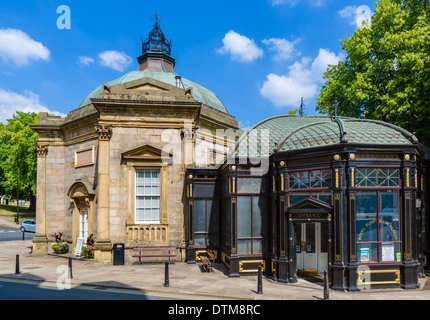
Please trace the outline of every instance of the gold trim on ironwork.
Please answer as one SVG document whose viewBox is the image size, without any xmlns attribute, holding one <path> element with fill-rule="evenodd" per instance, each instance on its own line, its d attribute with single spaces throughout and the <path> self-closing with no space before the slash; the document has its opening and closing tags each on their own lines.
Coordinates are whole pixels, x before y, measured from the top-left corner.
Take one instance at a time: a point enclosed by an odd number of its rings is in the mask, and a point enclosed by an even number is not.
<svg viewBox="0 0 430 320">
<path fill-rule="evenodd" d="M 239 261 L 239 272 L 244 273 L 258 272 L 258 269 L 253 269 L 245 270 L 243 269 L 243 265 L 247 263 L 259 263 L 263 265 L 262 268 L 263 273 L 265 270 L 265 261 L 263 260 L 242 260 L 244 261 Z"/>
<path fill-rule="evenodd" d="M 406 169 L 406 187 L 409 187 L 410 185 L 410 169 Z"/>
<path fill-rule="evenodd" d="M 225 257 L 226 259 L 226 255 L 222 250 L 221 255 L 221 259 L 224 264 L 229 268 L 230 268 L 230 265 L 227 263 Z"/>
<path fill-rule="evenodd" d="M 400 284 L 400 270 L 360 270 L 362 271 L 358 271 L 358 285 L 367 285 L 386 284 Z M 371 273 L 369 274 L 376 273 L 395 273 L 396 277 L 397 278 L 393 281 L 371 281 L 365 284 L 361 278 L 365 273 Z"/>
<path fill-rule="evenodd" d="M 335 169 L 335 187 L 338 188 L 339 188 L 339 170 L 337 169 Z"/>
<path fill-rule="evenodd" d="M 354 178 L 355 173 L 355 169 L 353 168 L 351 168 L 351 187 L 354 187 L 355 181 L 355 176 Z M 352 153 L 351 155 L 353 155 Z"/>
</svg>

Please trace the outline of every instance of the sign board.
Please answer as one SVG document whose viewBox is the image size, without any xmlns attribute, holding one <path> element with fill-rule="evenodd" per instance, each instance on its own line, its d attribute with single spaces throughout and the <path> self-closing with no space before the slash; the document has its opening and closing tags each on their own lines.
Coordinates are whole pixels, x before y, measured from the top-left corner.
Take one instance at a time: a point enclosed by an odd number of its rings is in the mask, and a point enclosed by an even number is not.
<svg viewBox="0 0 430 320">
<path fill-rule="evenodd" d="M 370 251 L 369 248 L 361 248 L 360 251 L 361 258 L 361 262 L 369 262 Z"/>
<path fill-rule="evenodd" d="M 80 256 L 81 254 L 82 247 L 85 239 L 82 237 L 80 237 L 77 239 L 75 251 L 75 256 Z"/>
<path fill-rule="evenodd" d="M 387 262 L 395 261 L 394 260 L 394 244 L 390 243 L 386 244 L 382 244 L 382 261 Z"/>
</svg>

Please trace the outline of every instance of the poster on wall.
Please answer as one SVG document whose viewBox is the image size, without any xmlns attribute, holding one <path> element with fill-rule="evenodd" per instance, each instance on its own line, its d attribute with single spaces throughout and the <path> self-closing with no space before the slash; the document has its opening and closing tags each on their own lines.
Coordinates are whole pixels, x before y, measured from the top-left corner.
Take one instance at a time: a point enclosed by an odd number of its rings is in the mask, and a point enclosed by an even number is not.
<svg viewBox="0 0 430 320">
<path fill-rule="evenodd" d="M 361 262 L 369 262 L 370 251 L 369 248 L 361 248 L 360 250 Z"/>
<path fill-rule="evenodd" d="M 387 262 L 394 261 L 394 244 L 390 243 L 385 243 L 387 244 L 382 244 L 381 248 L 382 250 L 382 261 Z"/>
</svg>

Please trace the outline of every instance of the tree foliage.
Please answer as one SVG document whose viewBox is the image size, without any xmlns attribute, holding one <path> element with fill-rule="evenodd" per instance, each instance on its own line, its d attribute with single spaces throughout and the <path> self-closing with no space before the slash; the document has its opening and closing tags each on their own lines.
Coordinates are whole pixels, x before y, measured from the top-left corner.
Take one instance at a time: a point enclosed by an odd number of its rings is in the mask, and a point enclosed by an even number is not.
<svg viewBox="0 0 430 320">
<path fill-rule="evenodd" d="M 430 0 L 380 0 L 369 23 L 364 22 L 349 38 L 341 41 L 342 48 L 348 54 L 345 60 L 340 61 L 338 65 L 330 66 L 324 76 L 327 80 L 318 97 L 316 109 L 321 112 L 332 114 L 335 101 L 337 101 L 339 115 L 380 120 L 395 124 L 415 134 L 420 141 L 426 145 L 430 144 Z"/>
<path fill-rule="evenodd" d="M 38 134 L 29 127 L 29 125 L 36 124 L 39 116 L 35 113 L 26 113 L 18 111 L 6 125 L 0 123 L 0 195 L 8 195 L 15 198 L 17 193 L 17 188 L 19 188 L 19 198 L 29 200 L 34 204 L 36 192 L 37 170 L 37 154 L 33 147 L 37 142 L 38 138 Z"/>
</svg>

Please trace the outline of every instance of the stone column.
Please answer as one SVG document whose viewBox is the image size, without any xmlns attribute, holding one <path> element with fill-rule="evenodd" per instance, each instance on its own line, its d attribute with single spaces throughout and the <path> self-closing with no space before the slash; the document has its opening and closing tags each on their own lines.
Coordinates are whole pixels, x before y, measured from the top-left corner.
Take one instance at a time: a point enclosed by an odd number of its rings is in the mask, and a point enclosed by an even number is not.
<svg viewBox="0 0 430 320">
<path fill-rule="evenodd" d="M 184 163 L 186 167 L 188 166 L 192 166 L 194 163 L 194 152 L 195 152 L 193 144 L 194 144 L 194 137 L 193 133 L 192 122 L 188 121 L 184 122 L 184 127 L 182 130 L 183 137 L 184 143 Z"/>
<path fill-rule="evenodd" d="M 110 211 L 109 188 L 110 180 L 109 169 L 110 147 L 110 143 L 109 143 L 112 133 L 112 129 L 103 125 L 96 127 L 96 131 L 99 136 L 98 155 L 98 172 L 97 195 L 98 200 L 97 211 L 97 234 L 94 248 L 95 248 L 94 256 L 95 262 L 108 263 L 112 263 L 112 254 L 111 256 L 112 245 L 110 237 Z"/>
<path fill-rule="evenodd" d="M 37 182 L 36 205 L 36 231 L 35 235 L 33 239 L 33 254 L 46 254 L 48 249 L 48 240 L 46 226 L 46 158 L 48 147 L 44 146 L 37 145 L 33 147 L 37 153 Z"/>
</svg>

